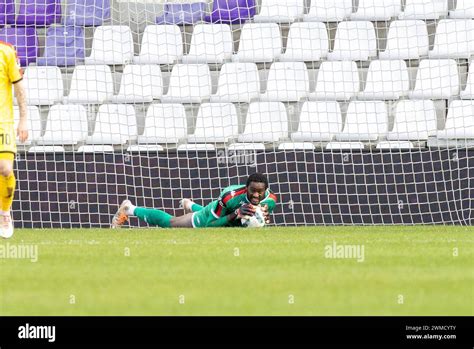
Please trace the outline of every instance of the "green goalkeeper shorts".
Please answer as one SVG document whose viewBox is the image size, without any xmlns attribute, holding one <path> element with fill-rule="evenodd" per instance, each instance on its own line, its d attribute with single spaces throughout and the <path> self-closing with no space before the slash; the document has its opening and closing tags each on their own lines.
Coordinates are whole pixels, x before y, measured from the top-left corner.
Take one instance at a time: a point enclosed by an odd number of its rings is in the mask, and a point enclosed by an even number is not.
<svg viewBox="0 0 474 349">
<path fill-rule="evenodd" d="M 200 210 L 193 213 L 192 221 L 194 229 L 195 228 L 202 228 L 207 227 L 211 224 L 210 223 L 218 219 L 213 215 L 212 211 L 215 206 L 213 203 L 201 208 Z"/>
</svg>

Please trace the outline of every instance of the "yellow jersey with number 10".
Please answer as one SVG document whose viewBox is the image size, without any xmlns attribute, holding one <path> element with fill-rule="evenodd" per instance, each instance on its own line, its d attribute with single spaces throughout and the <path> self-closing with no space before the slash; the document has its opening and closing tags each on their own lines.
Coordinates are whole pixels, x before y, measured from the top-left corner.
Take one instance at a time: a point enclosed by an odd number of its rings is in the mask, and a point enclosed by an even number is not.
<svg viewBox="0 0 474 349">
<path fill-rule="evenodd" d="M 13 101 L 12 86 L 13 84 L 22 80 L 22 74 L 15 49 L 11 44 L 0 41 L 0 153 L 16 153 L 16 133 L 14 129 Z"/>
</svg>

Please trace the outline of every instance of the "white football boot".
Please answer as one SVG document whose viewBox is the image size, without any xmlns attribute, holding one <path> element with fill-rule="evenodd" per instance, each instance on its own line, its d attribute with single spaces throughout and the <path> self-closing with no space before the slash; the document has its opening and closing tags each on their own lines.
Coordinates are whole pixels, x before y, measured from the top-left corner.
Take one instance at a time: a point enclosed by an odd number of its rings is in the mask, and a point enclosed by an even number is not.
<svg viewBox="0 0 474 349">
<path fill-rule="evenodd" d="M 124 200 L 121 204 L 119 208 L 112 219 L 111 228 L 115 229 L 116 228 L 120 228 L 123 224 L 129 220 L 129 216 L 128 212 L 131 205 L 131 201 L 129 200 Z"/>
</svg>

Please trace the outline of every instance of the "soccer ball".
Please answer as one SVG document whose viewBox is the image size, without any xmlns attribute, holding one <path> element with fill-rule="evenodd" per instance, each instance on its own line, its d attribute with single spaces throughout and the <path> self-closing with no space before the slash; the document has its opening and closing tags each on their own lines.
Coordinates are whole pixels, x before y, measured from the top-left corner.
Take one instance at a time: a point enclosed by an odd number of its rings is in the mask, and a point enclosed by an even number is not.
<svg viewBox="0 0 474 349">
<path fill-rule="evenodd" d="M 265 224 L 265 217 L 262 210 L 260 206 L 256 206 L 256 211 L 254 215 L 252 216 L 245 216 L 245 217 L 241 219 L 242 225 L 243 226 L 249 228 L 259 228 L 264 226 Z"/>
</svg>

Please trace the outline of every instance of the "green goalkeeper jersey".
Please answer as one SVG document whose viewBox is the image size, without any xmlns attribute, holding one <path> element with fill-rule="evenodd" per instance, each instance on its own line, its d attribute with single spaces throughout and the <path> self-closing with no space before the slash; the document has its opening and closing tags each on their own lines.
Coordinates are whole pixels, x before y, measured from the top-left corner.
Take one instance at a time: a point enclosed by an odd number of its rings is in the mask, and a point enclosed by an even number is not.
<svg viewBox="0 0 474 349">
<path fill-rule="evenodd" d="M 224 217 L 234 212 L 244 204 L 250 203 L 247 197 L 247 189 L 245 185 L 232 185 L 225 188 L 221 193 L 218 199 L 212 202 L 208 205 L 214 218 L 217 219 Z M 264 198 L 260 203 L 261 206 L 268 205 L 268 212 L 272 213 L 276 204 L 277 198 L 275 194 L 269 189 L 267 189 Z M 234 221 L 226 222 L 219 226 L 241 226 L 241 219 L 235 219 Z"/>
</svg>

